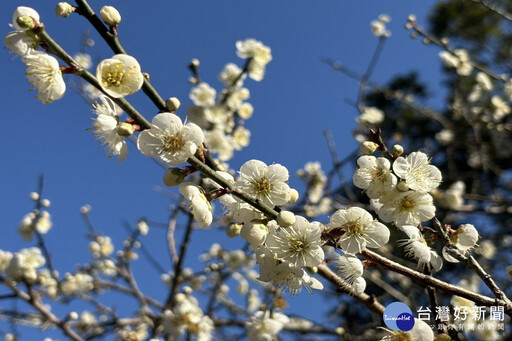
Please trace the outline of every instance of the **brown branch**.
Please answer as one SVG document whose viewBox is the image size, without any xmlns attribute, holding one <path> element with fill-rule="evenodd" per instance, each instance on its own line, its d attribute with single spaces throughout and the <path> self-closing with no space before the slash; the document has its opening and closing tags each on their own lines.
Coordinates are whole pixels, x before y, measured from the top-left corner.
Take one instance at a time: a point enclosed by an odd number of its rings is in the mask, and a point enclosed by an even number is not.
<svg viewBox="0 0 512 341">
<path fill-rule="evenodd" d="M 337 275 L 325 264 L 318 265 L 318 274 L 325 278 L 331 283 L 340 291 L 353 297 L 358 301 L 363 304 L 371 311 L 377 314 L 382 315 L 385 307 L 374 297 L 364 293 L 358 295 L 351 286 Z"/>
<path fill-rule="evenodd" d="M 367 250 L 363 250 L 360 254 L 367 259 L 377 264 L 381 267 L 404 275 L 412 279 L 417 283 L 426 287 L 431 286 L 447 293 L 459 296 L 470 300 L 482 306 L 503 306 L 506 314 L 512 317 L 512 302 L 500 299 L 496 299 L 467 290 L 463 288 L 440 280 L 433 277 L 408 268 L 390 260 L 372 251 Z"/>
</svg>

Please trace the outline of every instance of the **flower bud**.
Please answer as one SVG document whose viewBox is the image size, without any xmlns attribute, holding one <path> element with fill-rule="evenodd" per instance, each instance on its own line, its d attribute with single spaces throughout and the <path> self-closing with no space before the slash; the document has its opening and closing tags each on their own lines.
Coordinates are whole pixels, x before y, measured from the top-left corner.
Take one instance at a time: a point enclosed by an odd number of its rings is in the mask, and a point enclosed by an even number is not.
<svg viewBox="0 0 512 341">
<path fill-rule="evenodd" d="M 361 145 L 360 147 L 360 151 L 365 155 L 370 155 L 374 153 L 377 150 L 378 146 L 377 144 L 371 141 L 364 141 Z"/>
<path fill-rule="evenodd" d="M 100 11 L 101 18 L 102 18 L 105 23 L 111 27 L 114 27 L 118 25 L 121 21 L 121 16 L 117 9 L 111 6 L 104 6 Z"/>
<path fill-rule="evenodd" d="M 68 314 L 70 315 L 68 315 L 71 320 L 75 320 L 78 319 L 79 316 L 77 312 L 73 311 Z"/>
<path fill-rule="evenodd" d="M 29 196 L 31 200 L 34 200 L 35 201 L 39 199 L 39 193 L 35 192 L 31 192 Z"/>
<path fill-rule="evenodd" d="M 404 192 L 409 190 L 409 187 L 405 181 L 401 181 L 397 183 L 396 187 L 399 191 Z"/>
<path fill-rule="evenodd" d="M 242 228 L 242 225 L 238 224 L 231 224 L 226 230 L 226 235 L 227 233 L 228 237 L 233 238 L 237 237 L 239 235 Z"/>
<path fill-rule="evenodd" d="M 128 137 L 132 135 L 133 134 L 135 130 L 133 126 L 130 124 L 125 122 L 121 122 L 117 127 L 117 134 L 124 137 Z"/>
<path fill-rule="evenodd" d="M 174 112 L 179 109 L 179 108 L 181 105 L 181 103 L 178 98 L 174 97 L 172 97 L 166 100 L 166 107 L 170 112 Z"/>
<path fill-rule="evenodd" d="M 289 204 L 293 204 L 294 203 L 298 200 L 299 196 L 299 195 L 298 191 L 292 188 L 289 192 L 290 196 L 290 198 L 288 202 Z"/>
<path fill-rule="evenodd" d="M 280 211 L 277 218 L 277 222 L 279 226 L 283 227 L 287 227 L 291 226 L 295 223 L 296 219 L 294 213 L 293 213 L 289 211 L 283 211 Z"/>
<path fill-rule="evenodd" d="M 391 152 L 391 154 L 396 157 L 398 157 L 403 154 L 404 150 L 404 149 L 401 145 L 397 144 L 396 144 L 392 147 Z"/>
<path fill-rule="evenodd" d="M 66 2 L 62 2 L 58 3 L 55 9 L 56 15 L 63 18 L 67 17 L 72 13 L 75 11 L 75 7 Z"/>
<path fill-rule="evenodd" d="M 199 67 L 200 63 L 200 61 L 198 59 L 194 58 L 193 58 L 190 63 L 191 67 L 195 67 L 195 68 Z"/>
<path fill-rule="evenodd" d="M 179 185 L 184 181 L 185 176 L 182 170 L 178 168 L 169 168 L 165 173 L 163 179 L 164 184 L 169 187 L 171 187 Z"/>
<path fill-rule="evenodd" d="M 31 29 L 35 28 L 37 23 L 36 22 L 33 18 L 27 15 L 22 15 L 24 16 L 21 16 L 16 19 L 16 23 L 23 29 Z"/>
<path fill-rule="evenodd" d="M 247 241 L 253 246 L 258 246 L 263 244 L 265 240 L 268 233 L 268 229 L 264 224 L 258 223 L 248 222 L 250 223 L 245 223 L 241 230 L 240 236 Z"/>
</svg>

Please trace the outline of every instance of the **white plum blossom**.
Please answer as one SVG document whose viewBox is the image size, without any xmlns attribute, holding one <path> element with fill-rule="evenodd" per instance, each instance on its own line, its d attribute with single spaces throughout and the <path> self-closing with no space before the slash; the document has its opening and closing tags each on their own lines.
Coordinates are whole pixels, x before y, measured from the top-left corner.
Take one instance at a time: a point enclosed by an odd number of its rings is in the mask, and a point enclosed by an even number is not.
<svg viewBox="0 0 512 341">
<path fill-rule="evenodd" d="M 227 161 L 233 157 L 233 150 L 234 148 L 231 137 L 225 135 L 222 129 L 214 129 L 205 132 L 205 142 L 208 149 L 211 153 L 216 153 L 220 161 Z"/>
<path fill-rule="evenodd" d="M 247 194 L 251 195 L 260 200 L 265 204 L 270 205 L 282 205 L 288 203 L 290 196 L 290 188 L 287 183 L 289 176 L 288 170 L 283 166 L 279 164 L 275 164 L 268 166 L 260 160 L 250 160 L 242 165 L 239 173 L 240 177 L 235 185 Z"/>
<path fill-rule="evenodd" d="M 393 170 L 396 175 L 401 178 L 404 179 L 409 188 L 416 191 L 428 192 L 438 187 L 442 179 L 441 171 L 435 166 L 431 165 L 427 155 L 421 152 L 413 152 L 405 158 L 403 157 L 398 157 L 393 164 Z"/>
<path fill-rule="evenodd" d="M 114 251 L 114 245 L 113 245 L 110 237 L 108 236 L 96 236 L 94 240 L 90 242 L 89 246 L 89 250 L 93 255 L 94 258 L 100 258 L 105 257 L 111 255 Z"/>
<path fill-rule="evenodd" d="M 266 64 L 267 64 L 272 60 L 271 49 L 267 46 L 263 45 L 261 42 L 254 39 L 248 39 L 244 41 L 236 41 L 237 55 L 241 58 L 251 59 L 248 66 L 248 72 L 250 78 L 256 81 L 261 81 L 264 76 Z"/>
<path fill-rule="evenodd" d="M 422 268 L 425 264 L 430 264 L 435 271 L 439 271 L 443 265 L 441 257 L 433 250 L 428 246 L 423 236 L 419 230 L 416 226 L 408 225 L 404 225 L 399 228 L 407 235 L 409 239 L 401 240 L 399 244 L 403 246 L 407 256 L 414 258 L 418 260 L 418 268 Z"/>
<path fill-rule="evenodd" d="M 307 191 L 308 197 L 310 202 L 314 204 L 319 202 L 322 198 L 324 193 L 324 189 L 327 179 L 322 169 L 320 162 L 309 162 L 305 164 L 304 169 L 302 169 L 297 171 L 297 176 L 307 181 Z"/>
<path fill-rule="evenodd" d="M 462 76 L 466 76 L 470 75 L 473 70 L 473 67 L 469 59 L 469 56 L 466 50 L 462 49 L 458 49 L 453 51 L 453 53 L 446 51 L 441 51 L 439 54 L 440 59 L 442 60 L 446 67 L 455 68 L 458 75 Z"/>
<path fill-rule="evenodd" d="M 144 80 L 139 63 L 134 57 L 124 54 L 117 54 L 111 58 L 101 61 L 98 65 L 96 71 L 96 77 L 103 90 L 110 96 L 114 98 L 120 98 L 137 92 L 142 86 Z"/>
<path fill-rule="evenodd" d="M 289 292 L 293 295 L 297 294 L 304 286 L 310 295 L 313 289 L 322 291 L 323 287 L 322 283 L 315 278 L 308 275 L 306 271 L 301 268 L 296 267 L 287 262 L 278 263 L 280 262 L 274 258 L 274 254 L 267 248 L 264 245 L 255 250 L 257 255 L 257 261 L 260 265 L 260 275 L 258 279 L 265 282 L 270 282 L 275 286 Z"/>
<path fill-rule="evenodd" d="M 235 80 L 239 77 L 242 72 L 242 70 L 236 64 L 232 63 L 228 63 L 220 73 L 218 77 L 220 81 L 226 85 L 226 86 L 230 86 L 234 85 Z M 244 77 L 245 78 L 244 74 L 239 81 L 243 81 Z"/>
<path fill-rule="evenodd" d="M 66 87 L 57 59 L 43 52 L 37 51 L 32 51 L 32 52 L 23 56 L 22 60 L 25 64 L 27 68 L 25 73 L 30 84 L 36 87 L 38 91 L 36 98 L 45 104 L 48 104 L 63 97 Z"/>
<path fill-rule="evenodd" d="M 93 104 L 94 108 L 93 112 L 98 115 L 93 122 L 93 133 L 95 137 L 101 144 L 105 146 L 105 152 L 109 158 L 113 155 L 118 157 L 118 161 L 121 162 L 126 159 L 128 152 L 128 147 L 124 137 L 132 135 L 135 129 L 128 123 L 121 123 L 119 119 L 118 108 L 112 99 L 104 95 L 100 95 L 101 104 L 97 103 Z"/>
<path fill-rule="evenodd" d="M 61 282 L 61 290 L 64 295 L 74 295 L 78 293 L 86 293 L 94 288 L 93 279 L 90 275 L 83 273 L 78 273 L 74 275 L 68 273 L 65 275 L 65 279 Z"/>
<path fill-rule="evenodd" d="M 212 222 L 213 218 L 212 213 L 212 208 L 210 203 L 204 194 L 203 189 L 189 182 L 185 182 L 180 185 L 179 188 L 180 193 L 190 202 L 192 213 L 200 228 L 205 228 L 209 226 Z"/>
<path fill-rule="evenodd" d="M 434 334 L 430 326 L 425 322 L 421 320 L 414 318 L 414 325 L 412 329 L 408 331 L 394 331 L 385 329 L 389 334 L 382 338 L 381 341 L 434 341 Z"/>
<path fill-rule="evenodd" d="M 397 179 L 390 169 L 391 165 L 388 159 L 382 157 L 376 158 L 375 156 L 365 155 L 358 158 L 357 162 L 359 167 L 355 172 L 353 176 L 353 181 L 355 186 L 364 190 L 370 199 L 376 199 L 393 189 L 397 183 Z"/>
<path fill-rule="evenodd" d="M 375 126 L 380 124 L 384 119 L 384 112 L 381 110 L 375 107 L 365 107 L 363 111 L 357 118 L 357 122 L 364 128 L 374 127 Z"/>
<path fill-rule="evenodd" d="M 296 216 L 296 221 L 292 226 L 278 229 L 277 223 L 273 220 L 268 223 L 270 233 L 265 242 L 266 246 L 282 261 L 291 263 L 294 267 L 314 267 L 319 265 L 324 259 L 324 253 L 322 248 L 321 231 L 318 224 L 314 224 L 300 216 Z"/>
<path fill-rule="evenodd" d="M 457 229 L 450 237 L 451 242 L 455 245 L 455 247 L 463 253 L 475 247 L 477 243 L 479 237 L 478 232 L 475 227 L 471 224 L 461 224 Z M 446 251 L 448 247 L 444 246 L 442 252 L 443 256 L 446 260 L 450 262 L 455 263 L 460 262 Z"/>
<path fill-rule="evenodd" d="M 158 114 L 153 118 L 151 128 L 141 132 L 138 138 L 137 145 L 140 151 L 145 155 L 151 157 L 159 157 L 164 161 L 174 165 L 178 165 L 184 163 L 189 157 L 194 155 L 198 147 L 202 144 L 204 137 L 202 130 L 196 124 L 192 123 L 183 124 L 181 120 L 177 115 L 168 112 Z"/>
<path fill-rule="evenodd" d="M 247 338 L 252 341 L 271 341 L 275 339 L 277 335 L 283 327 L 289 323 L 289 318 L 285 315 L 274 311 L 271 315 L 269 311 L 259 311 L 250 317 L 250 320 L 246 324 Z"/>
<path fill-rule="evenodd" d="M 34 51 L 37 47 L 37 43 L 35 40 L 33 35 L 27 34 L 27 28 L 20 26 L 17 22 L 18 17 L 26 16 L 30 17 L 38 23 L 40 19 L 39 14 L 33 9 L 28 7 L 20 6 L 14 11 L 13 15 L 12 24 L 8 24 L 15 30 L 7 34 L 4 38 L 4 42 L 7 48 L 17 55 L 23 56 Z"/>
<path fill-rule="evenodd" d="M 23 249 L 9 257 L 9 262 L 5 269 L 5 274 L 11 279 L 16 281 L 22 279 L 30 281 L 34 281 L 37 277 L 36 269 L 43 266 L 46 262 L 44 258 L 40 249 L 35 247 Z"/>
<path fill-rule="evenodd" d="M 491 99 L 491 103 L 493 110 L 493 118 L 497 121 L 501 120 L 504 117 L 510 114 L 511 110 L 511 109 L 507 102 L 502 99 L 501 97 L 497 96 L 493 96 Z"/>
<path fill-rule="evenodd" d="M 433 199 L 430 194 L 414 191 L 401 192 L 394 190 L 381 198 L 376 208 L 377 214 L 382 221 L 387 223 L 394 222 L 396 226 L 411 225 L 415 226 L 422 222 L 432 219 L 435 215 L 436 208 L 433 203 Z"/>
<path fill-rule="evenodd" d="M 337 246 L 341 248 L 344 252 L 351 253 L 357 253 L 367 248 L 377 248 L 387 243 L 389 239 L 390 233 L 387 227 L 381 223 L 373 219 L 372 215 L 365 210 L 359 207 L 349 207 L 351 208 L 337 210 L 330 219 L 327 232 L 337 240 Z"/>
<path fill-rule="evenodd" d="M 371 29 L 373 35 L 380 38 L 388 38 L 391 36 L 391 32 L 386 28 L 386 24 L 390 22 L 390 20 L 391 20 L 389 16 L 385 14 L 381 14 L 378 18 L 379 19 L 371 21 L 370 25 Z"/>
<path fill-rule="evenodd" d="M 211 340 L 211 333 L 214 328 L 213 322 L 209 317 L 204 314 L 197 301 L 193 296 L 180 293 L 176 295 L 176 304 L 173 309 L 164 311 L 163 318 L 163 325 L 165 332 L 174 337 L 178 338 L 186 332 L 192 333 L 197 335 L 197 339 L 201 341 L 207 341 Z"/>
<path fill-rule="evenodd" d="M 346 253 L 341 256 L 339 254 L 336 260 L 335 267 L 340 271 L 338 271 L 343 277 L 353 288 L 357 294 L 363 293 L 366 287 L 366 280 L 362 277 L 363 273 L 363 265 L 361 261 L 353 254 Z"/>
<path fill-rule="evenodd" d="M 13 256 L 13 255 L 11 252 L 2 250 L 0 248 L 0 274 L 4 274 L 6 269 L 10 262 Z"/>
<path fill-rule="evenodd" d="M 216 91 L 205 82 L 201 82 L 199 85 L 191 89 L 190 94 L 190 98 L 196 106 L 210 107 L 216 103 L 215 102 Z"/>
</svg>

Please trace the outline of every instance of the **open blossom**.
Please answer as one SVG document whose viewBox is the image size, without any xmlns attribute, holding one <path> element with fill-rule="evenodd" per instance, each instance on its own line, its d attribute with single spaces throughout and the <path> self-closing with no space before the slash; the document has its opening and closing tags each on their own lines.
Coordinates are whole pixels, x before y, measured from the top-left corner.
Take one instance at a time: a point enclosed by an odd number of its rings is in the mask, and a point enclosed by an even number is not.
<svg viewBox="0 0 512 341">
<path fill-rule="evenodd" d="M 362 277 L 363 273 L 363 264 L 355 255 L 346 253 L 342 256 L 338 256 L 335 267 L 339 270 L 338 272 L 342 275 L 345 280 L 352 286 L 357 294 L 363 293 L 366 287 L 366 280 Z"/>
<path fill-rule="evenodd" d="M 471 224 L 462 224 L 457 229 L 450 237 L 451 242 L 455 245 L 456 248 L 464 253 L 468 250 L 475 247 L 479 237 L 478 232 L 475 227 Z M 445 246 L 442 251 L 443 256 L 446 260 L 450 262 L 455 263 L 460 262 L 448 253 Z"/>
<path fill-rule="evenodd" d="M 378 125 L 383 121 L 384 117 L 384 112 L 381 110 L 375 107 L 365 107 L 363 111 L 359 116 L 357 119 L 357 121 L 361 126 L 365 128 L 369 128 Z"/>
<path fill-rule="evenodd" d="M 145 155 L 151 157 L 159 157 L 170 164 L 177 165 L 184 163 L 189 157 L 194 155 L 197 149 L 202 143 L 204 139 L 204 135 L 201 129 L 196 124 L 192 123 L 183 124 L 181 120 L 177 115 L 170 113 L 160 113 L 153 118 L 151 128 L 143 131 L 138 138 L 137 145 L 140 151 Z"/>
<path fill-rule="evenodd" d="M 322 248 L 321 231 L 318 224 L 311 223 L 302 217 L 296 215 L 296 221 L 292 226 L 276 230 L 277 224 L 274 220 L 268 223 L 274 226 L 268 228 L 271 233 L 267 237 L 265 244 L 280 260 L 291 263 L 294 267 L 314 267 L 319 265 L 324 259 L 324 253 Z"/>
<path fill-rule="evenodd" d="M 119 162 L 124 161 L 128 153 L 128 147 L 125 138 L 133 133 L 133 127 L 127 123 L 120 123 L 119 121 L 117 105 L 108 96 L 100 95 L 101 104 L 95 103 L 93 112 L 97 114 L 97 116 L 93 122 L 94 131 L 93 132 L 94 136 L 105 146 L 105 150 L 108 156 L 114 155 L 118 157 Z"/>
<path fill-rule="evenodd" d="M 432 219 L 436 213 L 436 208 L 433 202 L 434 200 L 430 194 L 413 191 L 401 192 L 394 190 L 383 196 L 378 203 L 374 202 L 377 213 L 382 221 L 386 223 L 394 222 L 396 226 L 411 225 L 415 226 L 422 222 Z"/>
<path fill-rule="evenodd" d="M 260 160 L 250 160 L 243 164 L 240 170 L 240 177 L 236 184 L 236 186 L 246 193 L 255 197 L 260 200 L 265 204 L 270 205 L 282 205 L 288 203 L 290 196 L 290 188 L 286 182 L 289 178 L 289 172 L 285 167 L 279 164 L 275 164 L 268 166 Z"/>
<path fill-rule="evenodd" d="M 36 98 L 45 104 L 48 104 L 63 97 L 66 87 L 57 59 L 43 52 L 37 51 L 33 51 L 22 58 L 27 68 L 25 73 L 30 84 L 36 87 L 38 91 Z"/>
<path fill-rule="evenodd" d="M 411 225 L 415 226 L 422 222 L 432 219 L 435 215 L 436 208 L 433 203 L 433 199 L 431 194 L 414 191 L 401 192 L 394 190 L 381 198 L 376 208 L 377 213 L 380 219 L 385 222 L 394 222 L 396 226 Z"/>
<path fill-rule="evenodd" d="M 103 90 L 110 96 L 114 98 L 120 98 L 135 93 L 142 87 L 143 81 L 143 77 L 139 63 L 134 57 L 123 54 L 116 54 L 112 58 L 101 61 L 98 65 L 96 71 L 96 77 Z"/>
<path fill-rule="evenodd" d="M 409 237 L 407 239 L 400 241 L 400 245 L 404 246 L 405 251 L 407 256 L 409 256 L 418 260 L 418 267 L 421 268 L 426 264 L 430 264 L 435 271 L 439 271 L 443 264 L 441 257 L 433 250 L 428 246 L 423 236 L 419 230 L 416 226 L 408 225 L 404 225 L 399 228 Z"/>
<path fill-rule="evenodd" d="M 20 6 L 15 11 L 13 15 L 12 24 L 8 24 L 15 30 L 7 34 L 4 38 L 4 42 L 7 48 L 17 55 L 23 56 L 33 51 L 37 48 L 37 43 L 34 39 L 34 37 L 26 33 L 28 29 L 20 26 L 17 22 L 18 17 L 25 16 L 31 17 L 33 19 L 37 22 L 39 22 L 40 18 L 38 13 L 33 9 L 28 7 Z"/>
<path fill-rule="evenodd" d="M 213 218 L 212 213 L 212 208 L 210 203 L 207 199 L 203 192 L 202 188 L 188 182 L 180 184 L 179 190 L 182 195 L 190 202 L 192 213 L 200 228 L 205 228 L 209 226 L 212 222 Z"/>
<path fill-rule="evenodd" d="M 377 248 L 387 243 L 389 239 L 390 233 L 387 227 L 381 223 L 373 219 L 372 215 L 365 210 L 359 207 L 349 207 L 351 208 L 337 210 L 331 218 L 327 226 L 329 234 L 337 239 L 337 246 L 343 249 L 344 252 L 351 253 L 357 253 L 367 248 Z"/>
<path fill-rule="evenodd" d="M 34 280 L 37 278 L 36 269 L 43 266 L 46 262 L 44 258 L 40 249 L 35 247 L 23 249 L 9 257 L 9 262 L 5 269 L 5 274 L 10 278 L 14 280 L 18 280 L 22 278 L 29 280 Z"/>
<path fill-rule="evenodd" d="M 357 162 L 359 167 L 355 172 L 353 178 L 354 185 L 359 188 L 364 189 L 369 198 L 376 199 L 393 189 L 397 183 L 397 179 L 390 169 L 391 165 L 388 159 L 382 157 L 376 158 L 375 156 L 365 155 L 358 158 Z"/>
<path fill-rule="evenodd" d="M 201 82 L 199 85 L 191 89 L 190 94 L 190 98 L 196 106 L 210 107 L 216 103 L 215 102 L 216 91 L 205 82 Z"/>
<path fill-rule="evenodd" d="M 283 327 L 289 323 L 289 318 L 285 315 L 274 311 L 271 315 L 269 311 L 259 311 L 254 314 L 246 324 L 247 334 L 247 338 L 252 341 L 269 341 L 274 340 L 279 332 Z"/>
<path fill-rule="evenodd" d="M 271 51 L 269 47 L 262 44 L 261 42 L 254 39 L 248 39 L 244 41 L 236 41 L 237 55 L 241 58 L 250 58 L 250 62 L 248 66 L 248 73 L 250 78 L 256 81 L 261 81 L 264 76 L 266 64 L 268 64 L 272 59 Z"/>
<path fill-rule="evenodd" d="M 412 329 L 408 331 L 398 331 L 386 330 L 390 333 L 380 340 L 382 341 L 434 341 L 434 334 L 430 326 L 425 321 L 414 318 L 414 325 Z"/>
<path fill-rule="evenodd" d="M 393 170 L 396 175 L 405 180 L 406 183 L 410 189 L 423 192 L 428 192 L 438 187 L 442 179 L 441 171 L 435 166 L 431 165 L 427 155 L 421 152 L 413 152 L 405 158 L 404 157 L 400 157 L 395 160 L 393 164 Z"/>
<path fill-rule="evenodd" d="M 221 82 L 223 83 L 227 86 L 232 86 L 242 72 L 242 70 L 236 64 L 232 63 L 228 63 L 220 73 L 218 77 Z M 244 74 L 239 81 L 240 83 L 245 78 L 245 74 Z"/>
<path fill-rule="evenodd" d="M 203 312 L 199 305 L 198 301 L 192 296 L 181 293 L 176 295 L 176 304 L 172 310 L 165 310 L 163 316 L 163 325 L 165 332 L 174 337 L 178 338 L 186 332 L 192 333 L 197 335 L 197 340 L 202 341 L 207 341 L 211 340 L 211 333 L 214 328 L 213 321 L 207 316 Z"/>
<path fill-rule="evenodd" d="M 293 266 L 290 262 L 281 262 L 275 258 L 275 254 L 268 248 L 264 245 L 255 248 L 256 259 L 260 267 L 260 274 L 257 279 L 264 282 L 270 282 L 275 286 L 280 288 L 293 294 L 297 294 L 304 286 L 309 293 L 312 293 L 312 289 L 319 290 L 323 289 L 322 283 L 315 278 L 308 275 L 306 271 L 301 268 Z"/>
</svg>

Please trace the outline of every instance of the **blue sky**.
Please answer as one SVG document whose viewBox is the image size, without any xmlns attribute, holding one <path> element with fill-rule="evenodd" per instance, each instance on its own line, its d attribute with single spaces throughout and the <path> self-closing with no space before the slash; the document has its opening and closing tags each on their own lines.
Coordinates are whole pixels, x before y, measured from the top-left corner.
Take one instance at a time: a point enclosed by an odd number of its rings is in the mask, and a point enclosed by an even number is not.
<svg viewBox="0 0 512 341">
<path fill-rule="evenodd" d="M 308 161 L 320 161 L 328 171 L 331 160 L 322 132 L 327 128 L 333 132 L 340 157 L 347 155 L 357 147 L 351 136 L 357 112 L 348 102 L 355 102 L 358 84 L 320 62 L 324 57 L 338 60 L 358 72 L 364 72 L 378 41 L 371 33 L 369 23 L 382 13 L 390 15 L 392 20 L 387 26 L 392 32 L 372 78 L 382 84 L 396 74 L 418 69 L 421 79 L 432 85 L 435 106 L 442 94 L 438 50 L 411 39 L 404 27 L 408 14 L 415 13 L 421 26 L 425 24 L 425 15 L 436 1 L 380 0 L 348 1 L 328 0 L 320 2 L 304 1 L 246 1 L 236 0 L 214 1 L 114 1 L 91 3 L 98 12 L 103 4 L 113 5 L 121 12 L 123 20 L 119 28 L 120 39 L 127 51 L 138 59 L 144 71 L 150 73 L 152 82 L 164 98 L 177 96 L 184 106 L 190 104 L 187 63 L 193 58 L 201 60 L 201 78 L 217 89 L 221 86 L 216 76 L 227 62 L 244 63 L 236 56 L 235 41 L 254 37 L 272 48 L 273 59 L 262 82 L 246 81 L 255 113 L 245 126 L 252 131 L 251 145 L 237 154 L 230 164 L 236 170 L 248 159 L 259 159 L 267 163 L 282 163 L 293 174 Z M 46 106 L 36 100 L 24 75 L 24 65 L 4 50 L 0 62 L 3 78 L 0 84 L 3 106 L 0 191 L 0 211 L 3 221 L 0 249 L 12 251 L 32 245 L 23 241 L 17 233 L 18 221 L 33 208 L 27 194 L 37 189 L 38 174 L 45 173 L 44 196 L 52 201 L 51 212 L 55 226 L 46 237 L 58 268 L 64 272 L 73 270 L 75 264 L 88 260 L 85 224 L 80 217 L 79 208 L 86 203 L 92 206 L 91 218 L 97 230 L 113 237 L 116 248 L 121 246 L 125 221 L 133 225 L 138 218 L 145 216 L 152 221 L 166 222 L 170 200 L 153 188 L 161 185 L 162 168 L 141 154 L 131 144 L 128 159 L 120 165 L 115 159 L 107 159 L 99 145 L 87 130 L 91 124 L 90 106 L 70 89 L 63 99 Z M 39 12 L 48 32 L 72 55 L 80 49 L 83 31 L 89 29 L 86 21 L 76 14 L 66 19 L 55 17 L 53 3 L 35 0 L 27 1 L 2 0 L 0 6 L 3 34 L 7 34 L 13 11 L 19 5 L 31 6 Z M 224 240 L 222 233 L 201 230 L 191 252 L 191 260 L 207 249 L 213 240 L 233 249 L 243 244 Z M 149 120 L 157 112 L 142 93 L 127 97 Z M 96 44 L 89 52 L 95 61 L 113 54 L 92 30 Z M 151 246 L 163 239 L 163 231 L 153 231 L 147 238 Z M 298 187 L 301 183 L 293 178 L 290 185 Z M 312 299 L 295 298 L 296 303 Z M 177 112 L 183 118 L 186 112 L 182 109 Z M 146 271 L 157 280 L 155 272 Z"/>
</svg>

